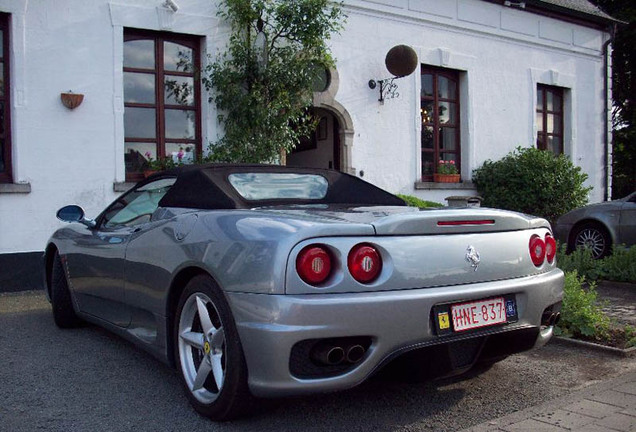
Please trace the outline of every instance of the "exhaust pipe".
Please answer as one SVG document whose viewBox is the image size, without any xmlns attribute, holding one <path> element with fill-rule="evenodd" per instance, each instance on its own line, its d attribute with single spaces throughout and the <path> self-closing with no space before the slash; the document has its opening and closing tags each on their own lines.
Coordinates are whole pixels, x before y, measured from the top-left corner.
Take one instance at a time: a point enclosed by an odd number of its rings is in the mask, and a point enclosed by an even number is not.
<svg viewBox="0 0 636 432">
<path fill-rule="evenodd" d="M 336 365 L 342 363 L 345 359 L 345 351 L 342 347 L 338 346 L 326 345 L 319 345 L 312 351 L 311 356 L 314 361 L 327 365 Z"/>
<path fill-rule="evenodd" d="M 346 358 L 347 362 L 352 363 L 352 364 L 357 363 L 362 360 L 366 351 L 362 345 L 357 344 L 349 347 L 347 350 Z"/>
<path fill-rule="evenodd" d="M 541 324 L 545 326 L 553 326 L 557 325 L 560 320 L 561 315 L 560 312 L 546 311 L 542 314 L 542 317 Z"/>
</svg>

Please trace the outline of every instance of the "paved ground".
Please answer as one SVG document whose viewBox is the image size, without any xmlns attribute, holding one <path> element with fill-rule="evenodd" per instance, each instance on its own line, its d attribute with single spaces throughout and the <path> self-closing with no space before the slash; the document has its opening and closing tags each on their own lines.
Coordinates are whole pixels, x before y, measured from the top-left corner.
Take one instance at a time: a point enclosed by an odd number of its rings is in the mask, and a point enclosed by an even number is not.
<svg viewBox="0 0 636 432">
<path fill-rule="evenodd" d="M 469 429 L 464 432 L 479 432 L 502 431 L 510 432 L 521 431 L 562 432 L 569 430 L 580 432 L 607 432 L 618 431 L 625 432 L 636 431 L 636 373 L 632 372 L 576 392 L 563 398 L 538 405 L 507 416 L 492 420 Z"/>
<path fill-rule="evenodd" d="M 562 414 L 557 405 L 572 393 L 618 377 L 632 377 L 636 370 L 636 361 L 557 345 L 549 345 L 543 349 L 512 357 L 496 365 L 487 373 L 462 381 L 447 381 L 423 384 L 396 382 L 378 377 L 352 390 L 331 394 L 264 402 L 262 411 L 246 419 L 226 424 L 215 424 L 197 415 L 190 407 L 182 392 L 177 375 L 162 364 L 121 339 L 95 326 L 63 331 L 54 327 L 49 306 L 41 292 L 0 294 L 0 431 L 161 431 L 206 429 L 212 431 L 388 431 L 455 431 L 486 423 L 486 431 L 508 426 L 504 422 L 493 424 L 489 422 L 545 403 L 557 416 Z M 523 419 L 537 421 L 541 427 L 548 422 L 532 418 L 538 413 L 530 410 Z M 633 405 L 629 405 L 621 415 L 633 415 Z M 564 405 L 563 412 L 573 409 Z M 613 390 L 624 391 L 616 385 Z"/>
</svg>

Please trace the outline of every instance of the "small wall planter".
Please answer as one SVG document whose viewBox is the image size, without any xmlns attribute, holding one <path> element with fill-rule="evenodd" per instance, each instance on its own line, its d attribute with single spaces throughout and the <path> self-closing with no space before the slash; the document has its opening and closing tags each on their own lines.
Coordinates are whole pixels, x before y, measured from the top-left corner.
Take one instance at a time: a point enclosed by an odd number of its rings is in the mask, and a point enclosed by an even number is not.
<svg viewBox="0 0 636 432">
<path fill-rule="evenodd" d="M 61 101 L 65 107 L 72 110 L 79 106 L 82 103 L 84 96 L 83 94 L 78 94 L 70 92 L 66 93 L 61 93 Z"/>
<path fill-rule="evenodd" d="M 438 183 L 459 183 L 460 179 L 460 174 L 434 174 L 434 181 Z"/>
</svg>

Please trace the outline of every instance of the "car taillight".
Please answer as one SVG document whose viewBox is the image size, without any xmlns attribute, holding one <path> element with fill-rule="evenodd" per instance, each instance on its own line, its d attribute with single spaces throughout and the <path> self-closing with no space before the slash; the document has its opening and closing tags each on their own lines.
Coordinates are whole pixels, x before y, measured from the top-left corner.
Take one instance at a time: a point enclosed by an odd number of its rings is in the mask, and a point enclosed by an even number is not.
<svg viewBox="0 0 636 432">
<path fill-rule="evenodd" d="M 302 280 L 311 285 L 317 285 L 325 281 L 329 276 L 331 272 L 331 257 L 329 252 L 324 246 L 316 245 L 311 245 L 304 248 L 299 254 L 296 261 L 296 268 L 298 273 Z"/>
<path fill-rule="evenodd" d="M 529 247 L 530 254 L 533 264 L 538 267 L 542 265 L 545 259 L 546 253 L 546 244 L 539 236 L 535 234 L 530 238 Z"/>
<path fill-rule="evenodd" d="M 548 262 L 548 263 L 552 264 L 554 261 L 556 254 L 556 250 L 557 248 L 555 239 L 549 234 L 546 234 L 545 239 L 546 258 Z"/>
<path fill-rule="evenodd" d="M 370 283 L 378 276 L 382 267 L 382 260 L 377 250 L 369 244 L 358 244 L 352 248 L 348 255 L 348 268 L 350 273 L 357 282 L 364 283 Z"/>
</svg>

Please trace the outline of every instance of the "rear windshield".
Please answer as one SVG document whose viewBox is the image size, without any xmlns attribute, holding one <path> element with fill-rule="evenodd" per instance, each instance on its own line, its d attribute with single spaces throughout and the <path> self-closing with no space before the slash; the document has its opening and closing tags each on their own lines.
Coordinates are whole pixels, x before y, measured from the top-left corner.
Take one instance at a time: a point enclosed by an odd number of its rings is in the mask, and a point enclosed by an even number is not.
<svg viewBox="0 0 636 432">
<path fill-rule="evenodd" d="M 230 183 L 234 188 L 244 199 L 256 201 L 261 200 L 285 199 L 304 200 L 319 200 L 324 198 L 328 189 L 328 181 L 323 176 L 314 174 L 282 173 L 236 173 L 228 175 L 228 179 Z"/>
</svg>

